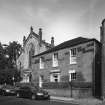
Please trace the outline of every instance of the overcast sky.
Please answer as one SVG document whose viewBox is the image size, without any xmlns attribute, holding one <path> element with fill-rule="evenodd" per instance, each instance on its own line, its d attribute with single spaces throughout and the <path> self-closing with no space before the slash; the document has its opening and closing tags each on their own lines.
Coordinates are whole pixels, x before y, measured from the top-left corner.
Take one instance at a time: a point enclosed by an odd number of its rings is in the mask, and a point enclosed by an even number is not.
<svg viewBox="0 0 105 105">
<path fill-rule="evenodd" d="M 11 41 L 17 41 L 20 43 L 22 43 L 23 37 L 25 35 L 27 37 L 30 31 L 30 26 L 33 26 L 35 33 L 38 33 L 38 29 L 41 28 L 43 29 L 43 39 L 50 43 L 50 37 L 54 36 L 55 40 L 55 44 L 58 44 L 65 41 L 69 40 L 73 38 L 80 37 L 80 36 L 90 38 L 96 38 L 98 41 L 100 37 L 100 26 L 102 21 L 105 17 L 105 0 L 0 0 L 0 41 L 3 43 L 7 43 Z"/>
</svg>

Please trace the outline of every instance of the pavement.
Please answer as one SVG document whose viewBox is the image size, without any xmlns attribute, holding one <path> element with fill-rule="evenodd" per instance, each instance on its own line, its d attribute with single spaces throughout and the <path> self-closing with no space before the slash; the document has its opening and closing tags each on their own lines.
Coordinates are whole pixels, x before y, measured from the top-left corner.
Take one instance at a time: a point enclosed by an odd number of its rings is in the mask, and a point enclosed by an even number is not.
<svg viewBox="0 0 105 105">
<path fill-rule="evenodd" d="M 66 103 L 71 103 L 79 105 L 105 105 L 105 102 L 104 102 L 101 100 L 94 98 L 87 98 L 77 99 L 65 97 L 51 96 L 51 99 L 56 101 L 60 101 Z"/>
</svg>

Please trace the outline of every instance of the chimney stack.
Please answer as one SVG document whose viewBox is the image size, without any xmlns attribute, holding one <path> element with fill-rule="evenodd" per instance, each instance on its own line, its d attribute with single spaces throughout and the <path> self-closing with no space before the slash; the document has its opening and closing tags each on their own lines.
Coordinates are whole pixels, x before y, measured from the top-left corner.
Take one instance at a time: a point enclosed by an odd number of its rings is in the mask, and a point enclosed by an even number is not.
<svg viewBox="0 0 105 105">
<path fill-rule="evenodd" d="M 51 37 L 51 47 L 54 47 L 54 37 Z"/>
<path fill-rule="evenodd" d="M 39 35 L 40 45 L 41 47 L 42 37 L 42 28 L 39 28 Z"/>
<path fill-rule="evenodd" d="M 33 27 L 31 25 L 30 29 L 30 33 L 33 33 Z"/>
<path fill-rule="evenodd" d="M 24 46 L 26 39 L 25 35 L 24 37 L 23 35 L 23 46 Z"/>
</svg>

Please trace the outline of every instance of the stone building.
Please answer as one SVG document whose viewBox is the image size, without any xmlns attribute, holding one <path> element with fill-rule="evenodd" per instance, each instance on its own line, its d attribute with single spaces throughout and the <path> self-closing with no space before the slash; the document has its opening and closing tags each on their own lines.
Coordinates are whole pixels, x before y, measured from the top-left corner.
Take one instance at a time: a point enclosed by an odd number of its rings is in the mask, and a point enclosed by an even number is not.
<svg viewBox="0 0 105 105">
<path fill-rule="evenodd" d="M 22 52 L 18 59 L 17 60 L 17 65 L 18 69 L 22 70 L 21 71 L 21 75 L 23 79 L 21 82 L 30 82 L 32 69 L 31 66 L 32 68 L 32 61 L 31 63 L 32 59 L 32 56 L 35 55 L 39 54 L 40 53 L 49 49 L 50 47 L 51 49 L 51 44 L 48 43 L 43 40 L 42 39 L 42 30 L 40 27 L 39 32 L 37 35 L 35 32 L 34 33 L 32 26 L 30 29 L 30 33 L 26 39 L 26 36 L 23 37 L 23 47 Z"/>
<path fill-rule="evenodd" d="M 88 84 L 89 82 L 91 85 L 91 95 L 96 96 L 101 96 L 101 81 L 100 83 L 101 77 L 101 46 L 100 42 L 95 39 L 90 39 L 81 37 L 75 38 L 71 40 L 66 41 L 56 46 L 54 46 L 54 39 L 52 36 L 51 40 L 51 44 L 47 43 L 46 42 L 42 40 L 42 29 L 39 29 L 39 35 L 34 32 L 33 33 L 33 29 L 31 26 L 29 35 L 26 39 L 26 37 L 23 38 L 23 50 L 20 56 L 17 61 L 18 70 L 19 69 L 21 69 L 21 73 L 23 80 L 20 82 L 32 82 L 36 84 L 39 84 L 40 87 L 43 87 L 43 84 L 46 83 L 64 83 L 69 82 L 67 83 L 74 81 Z"/>
<path fill-rule="evenodd" d="M 100 96 L 101 94 L 101 90 L 100 92 L 101 85 L 100 81 L 101 77 L 101 67 L 100 46 L 101 46 L 99 42 L 95 39 L 90 39 L 79 37 L 62 43 L 48 50 L 37 55 L 34 55 L 33 58 L 32 62 L 33 78 L 34 82 L 39 82 L 39 86 L 42 87 L 43 84 L 47 82 L 67 82 L 76 81 L 86 83 L 91 83 L 92 87 L 92 91 L 91 94 L 95 96 Z"/>
</svg>

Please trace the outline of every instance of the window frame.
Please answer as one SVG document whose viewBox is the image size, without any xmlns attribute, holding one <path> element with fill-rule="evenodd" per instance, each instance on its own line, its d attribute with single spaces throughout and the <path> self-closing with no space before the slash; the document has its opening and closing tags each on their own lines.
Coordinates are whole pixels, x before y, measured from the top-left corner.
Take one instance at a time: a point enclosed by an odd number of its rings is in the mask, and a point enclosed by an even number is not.
<svg viewBox="0 0 105 105">
<path fill-rule="evenodd" d="M 50 82 L 60 82 L 60 73 L 57 72 L 57 73 L 52 73 L 50 74 Z M 54 75 L 56 75 L 54 76 Z M 55 76 L 57 76 L 55 77 Z M 56 81 L 56 80 L 58 80 Z"/>
<path fill-rule="evenodd" d="M 71 48 L 70 51 L 70 64 L 77 64 L 77 49 L 75 48 Z"/>
<path fill-rule="evenodd" d="M 52 59 L 52 65 L 53 67 L 57 67 L 58 65 L 58 52 L 54 53 L 53 52 Z M 56 55 L 57 55 L 57 56 L 56 57 Z"/>
<path fill-rule="evenodd" d="M 74 80 L 76 80 L 77 77 L 76 76 L 77 74 L 75 70 L 69 70 L 69 80 L 70 82 Z"/>
<path fill-rule="evenodd" d="M 40 57 L 39 64 L 40 62 L 39 67 L 40 69 L 44 69 L 45 67 L 44 57 Z"/>
</svg>

